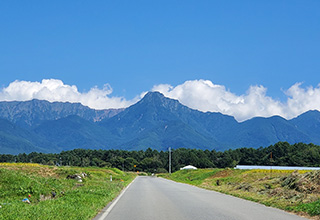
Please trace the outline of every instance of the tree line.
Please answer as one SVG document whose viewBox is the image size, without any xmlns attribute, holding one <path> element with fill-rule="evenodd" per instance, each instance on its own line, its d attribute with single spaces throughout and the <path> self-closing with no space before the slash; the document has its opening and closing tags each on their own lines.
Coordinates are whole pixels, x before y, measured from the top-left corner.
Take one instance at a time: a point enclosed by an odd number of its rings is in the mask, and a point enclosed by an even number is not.
<svg viewBox="0 0 320 220">
<path fill-rule="evenodd" d="M 177 171 L 182 167 L 189 164 L 200 168 L 219 168 L 234 167 L 237 165 L 262 165 L 285 166 L 304 166 L 315 167 L 320 166 L 320 146 L 309 144 L 299 143 L 291 145 L 286 142 L 280 142 L 265 148 L 261 147 L 257 149 L 251 148 L 247 148 L 231 149 L 223 152 L 214 150 L 210 150 L 188 149 L 184 148 L 172 149 L 171 154 L 172 172 Z M 106 167 L 114 167 L 126 171 L 141 171 L 153 173 L 168 172 L 169 151 L 159 151 L 149 148 L 144 151 L 108 150 L 76 149 L 68 151 L 63 151 L 57 154 L 49 154 L 33 152 L 29 154 L 24 153 L 16 155 L 4 154 L 0 154 L 0 162 L 15 162 L 36 163 L 48 165 L 69 166 L 76 166 L 85 167 L 89 166 Z"/>
</svg>

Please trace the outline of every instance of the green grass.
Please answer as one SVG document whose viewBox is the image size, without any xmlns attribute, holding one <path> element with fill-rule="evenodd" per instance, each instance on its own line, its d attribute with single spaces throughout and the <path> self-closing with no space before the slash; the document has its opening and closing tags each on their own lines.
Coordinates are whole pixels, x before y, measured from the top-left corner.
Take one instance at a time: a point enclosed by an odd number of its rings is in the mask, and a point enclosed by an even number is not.
<svg viewBox="0 0 320 220">
<path fill-rule="evenodd" d="M 187 170 L 181 170 L 178 172 L 176 172 L 169 176 L 168 174 L 166 177 L 176 181 L 177 181 L 194 185 L 198 186 L 202 184 L 204 180 L 218 172 L 219 172 L 219 169 L 199 169 L 197 170 L 191 170 L 193 171 Z"/>
<path fill-rule="evenodd" d="M 60 168 L 44 166 L 35 167 L 29 166 L 0 166 L 0 204 L 3 208 L 0 208 L 0 219 L 42 219 L 91 219 L 109 202 L 117 196 L 122 189 L 134 179 L 136 175 L 132 173 L 125 173 L 117 169 L 101 168 L 60 167 Z M 67 175 L 74 174 L 79 174 L 83 172 L 89 175 L 81 183 L 73 179 L 66 179 Z M 28 198 L 28 194 L 30 197 L 31 204 L 24 203 L 21 199 Z M 56 196 L 53 198 L 51 192 L 55 192 Z M 110 183 L 110 174 L 114 179 Z"/>
<path fill-rule="evenodd" d="M 319 200 L 311 203 L 303 204 L 297 206 L 290 209 L 291 210 L 297 211 L 300 212 L 305 212 L 311 215 L 312 216 L 316 216 L 316 215 L 320 216 L 320 198 Z"/>
</svg>

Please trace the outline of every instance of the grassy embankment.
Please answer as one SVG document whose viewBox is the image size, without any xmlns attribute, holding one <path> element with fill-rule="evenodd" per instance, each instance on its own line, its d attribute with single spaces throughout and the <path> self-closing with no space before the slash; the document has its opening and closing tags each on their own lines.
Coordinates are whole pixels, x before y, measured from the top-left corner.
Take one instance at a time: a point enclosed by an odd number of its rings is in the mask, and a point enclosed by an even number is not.
<svg viewBox="0 0 320 220">
<path fill-rule="evenodd" d="M 137 174 L 131 173 L 125 173 L 117 169 L 107 168 L 97 168 L 89 167 L 85 168 L 75 167 L 61 167 L 45 166 L 37 164 L 18 164 L 0 163 L 0 219 L 4 219 L 8 220 L 13 219 L 64 219 L 91 219 L 109 202 L 118 195 L 120 191 L 134 179 Z M 81 174 L 86 173 L 87 177 L 83 178 L 81 182 L 74 179 L 67 179 L 67 175 Z M 22 202 L 25 197 L 29 199 L 31 203 Z M 113 182 L 109 181 L 112 174 Z"/>
<path fill-rule="evenodd" d="M 170 175 L 166 174 L 160 176 L 176 181 L 185 183 L 208 189 L 217 191 L 264 204 L 268 206 L 276 207 L 284 210 L 296 212 L 302 215 L 310 216 L 314 219 L 320 219 L 320 171 L 305 172 L 307 171 L 256 170 L 217 169 L 199 169 L 197 170 L 180 170 Z"/>
</svg>

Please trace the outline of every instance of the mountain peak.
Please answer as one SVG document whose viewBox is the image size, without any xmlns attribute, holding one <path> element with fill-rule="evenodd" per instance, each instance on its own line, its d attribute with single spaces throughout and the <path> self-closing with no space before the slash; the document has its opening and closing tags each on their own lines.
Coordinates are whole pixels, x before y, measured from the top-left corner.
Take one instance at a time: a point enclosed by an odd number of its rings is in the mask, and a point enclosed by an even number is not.
<svg viewBox="0 0 320 220">
<path fill-rule="evenodd" d="M 159 100 L 166 98 L 162 93 L 156 91 L 154 92 L 148 92 L 143 98 L 143 99 L 150 100 L 161 99 Z"/>
<path fill-rule="evenodd" d="M 161 93 L 159 92 L 148 92 L 143 98 L 143 99 L 139 101 L 136 105 L 149 106 L 149 107 L 154 106 L 152 107 L 158 110 L 160 109 L 158 108 L 164 108 L 171 111 L 177 111 L 183 109 L 189 109 L 189 108 L 183 105 L 177 100 L 166 97 Z"/>
<path fill-rule="evenodd" d="M 51 146 L 50 151 L 68 150 L 75 147 L 107 149 L 111 147 L 126 149 L 145 149 L 149 147 L 156 149 L 164 149 L 170 146 L 176 148 L 184 147 L 191 148 L 224 150 L 231 148 L 268 146 L 279 141 L 286 141 L 290 143 L 296 143 L 300 142 L 320 144 L 320 112 L 315 110 L 307 112 L 294 119 L 287 120 L 278 116 L 267 118 L 255 118 L 251 120 L 239 123 L 231 116 L 227 116 L 220 113 L 209 112 L 205 113 L 188 107 L 173 99 L 166 97 L 161 92 L 148 92 L 139 102 L 125 109 L 115 111 L 103 110 L 93 110 L 80 104 L 52 102 L 37 100 L 25 102 L 0 102 L 0 117 L 8 120 L 10 122 L 0 120 L 0 138 L 6 149 L 0 147 L 0 152 L 17 152 L 44 151 L 47 146 Z"/>
<path fill-rule="evenodd" d="M 320 119 L 320 112 L 317 110 L 310 110 L 308 111 L 303 113 L 295 118 L 294 118 L 289 121 L 308 121 L 312 123 L 314 123 L 314 121 L 315 119 L 319 121 Z"/>
</svg>

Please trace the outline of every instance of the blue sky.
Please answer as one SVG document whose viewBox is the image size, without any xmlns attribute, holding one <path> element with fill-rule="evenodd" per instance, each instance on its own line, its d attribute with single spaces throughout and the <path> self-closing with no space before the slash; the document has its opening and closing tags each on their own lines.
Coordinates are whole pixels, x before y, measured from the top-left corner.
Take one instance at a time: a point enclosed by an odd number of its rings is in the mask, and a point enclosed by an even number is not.
<svg viewBox="0 0 320 220">
<path fill-rule="evenodd" d="M 176 1 L 74 1 L 0 1 L 0 64 L 2 100 L 20 99 L 17 95 L 9 97 L 7 87 L 16 80 L 36 83 L 46 79 L 60 80 L 64 85 L 76 86 L 79 93 L 88 93 L 94 89 L 103 90 L 104 85 L 109 84 L 105 96 L 129 103 L 134 103 L 144 92 L 152 90 L 164 84 L 171 85 L 167 95 L 178 99 L 183 102 L 183 98 L 171 92 L 177 87 L 182 87 L 188 82 L 202 83 L 208 81 L 214 85 L 222 86 L 226 94 L 234 95 L 235 99 L 249 95 L 252 87 L 263 88 L 263 96 L 288 107 L 288 89 L 293 88 L 305 93 L 318 91 L 320 80 L 320 2 L 315 0 L 299 1 L 270 0 L 266 1 L 190 1 L 186 0 Z M 222 112 L 233 114 L 228 107 L 219 107 Z M 244 118 L 261 115 L 268 116 L 274 114 L 253 114 Z M 216 111 L 216 107 L 202 110 Z M 197 109 L 197 104 L 189 105 Z M 318 105 L 309 108 L 317 109 Z M 285 117 L 293 117 L 296 113 Z M 185 97 L 184 104 L 188 105 Z"/>
</svg>

